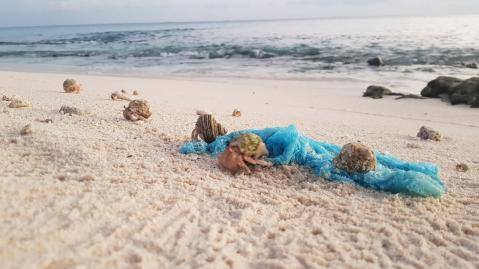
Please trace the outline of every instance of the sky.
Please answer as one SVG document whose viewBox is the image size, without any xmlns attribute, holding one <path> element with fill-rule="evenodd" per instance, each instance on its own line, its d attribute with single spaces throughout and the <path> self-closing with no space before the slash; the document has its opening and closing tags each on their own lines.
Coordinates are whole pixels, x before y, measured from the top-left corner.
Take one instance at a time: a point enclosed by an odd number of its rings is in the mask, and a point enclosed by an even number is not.
<svg viewBox="0 0 479 269">
<path fill-rule="evenodd" d="M 479 13 L 479 0 L 0 0 L 0 27 L 9 26 L 52 25 L 145 22 L 190 21 L 241 20 L 292 18 L 308 18 L 340 16 L 377 16 L 454 15 Z"/>
</svg>

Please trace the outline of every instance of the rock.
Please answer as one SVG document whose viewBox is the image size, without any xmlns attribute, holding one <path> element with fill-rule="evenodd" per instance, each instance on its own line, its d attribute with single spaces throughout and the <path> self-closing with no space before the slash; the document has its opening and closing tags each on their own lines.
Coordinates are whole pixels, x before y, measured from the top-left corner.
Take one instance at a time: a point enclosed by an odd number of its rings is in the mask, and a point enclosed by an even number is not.
<svg viewBox="0 0 479 269">
<path fill-rule="evenodd" d="M 463 163 L 460 163 L 456 165 L 456 171 L 461 172 L 465 172 L 469 171 L 469 168 L 467 164 Z"/>
<path fill-rule="evenodd" d="M 233 113 L 232 114 L 233 117 L 241 117 L 242 115 L 241 111 L 238 109 L 234 109 Z"/>
<path fill-rule="evenodd" d="M 138 90 L 134 90 L 132 94 L 135 96 L 141 95 L 140 94 Z"/>
<path fill-rule="evenodd" d="M 33 133 L 33 128 L 31 124 L 29 124 L 25 126 L 21 129 L 20 134 L 23 135 L 29 135 Z"/>
<path fill-rule="evenodd" d="M 13 99 L 8 106 L 10 108 L 22 108 L 31 106 L 29 104 L 17 99 Z"/>
<path fill-rule="evenodd" d="M 71 116 L 74 115 L 83 115 L 84 113 L 83 111 L 75 107 L 65 106 L 66 105 L 62 106 L 60 110 L 58 111 L 62 114 L 67 114 Z"/>
<path fill-rule="evenodd" d="M 475 63 L 462 63 L 461 65 L 466 68 L 474 69 L 478 69 L 478 65 Z"/>
<path fill-rule="evenodd" d="M 479 77 L 474 77 L 463 81 L 454 87 L 452 92 L 450 93 L 449 98 L 452 105 L 461 104 L 466 104 L 471 105 L 476 104 L 477 99 L 479 99 Z"/>
<path fill-rule="evenodd" d="M 143 120 L 141 121 L 148 119 L 152 114 L 151 109 L 149 103 L 145 100 L 134 100 L 129 103 L 128 107 L 126 107 L 123 113 L 124 118 L 130 121 L 138 121 Z"/>
<path fill-rule="evenodd" d="M 419 131 L 417 135 L 417 137 L 422 138 L 420 139 L 426 140 L 441 141 L 442 139 L 442 135 L 438 132 L 428 127 L 424 126 L 422 126 Z"/>
<path fill-rule="evenodd" d="M 339 155 L 333 161 L 335 166 L 339 169 L 344 170 L 351 173 L 366 173 L 375 170 L 377 164 L 375 155 L 373 151 L 367 147 L 358 142 L 345 145 L 342 149 Z"/>
<path fill-rule="evenodd" d="M 63 88 L 66 93 L 79 93 L 81 90 L 82 89 L 81 84 L 80 84 L 73 79 L 66 79 L 63 84 Z"/>
<path fill-rule="evenodd" d="M 479 108 L 479 98 L 475 98 L 477 99 L 471 104 L 471 108 Z"/>
<path fill-rule="evenodd" d="M 384 60 L 380 57 L 377 57 L 370 59 L 367 61 L 370 66 L 384 66 L 385 64 Z"/>
<path fill-rule="evenodd" d="M 453 89 L 463 81 L 463 80 L 457 78 L 444 76 L 441 76 L 429 82 L 427 86 L 421 91 L 421 95 L 425 97 L 431 97 L 436 98 L 440 97 L 440 95 L 444 94 L 448 94 L 452 93 Z"/>
<path fill-rule="evenodd" d="M 385 87 L 372 85 L 367 88 L 366 92 L 364 92 L 363 97 L 370 97 L 374 99 L 378 99 L 383 98 L 384 95 L 387 95 L 392 93 L 393 92 L 389 89 Z"/>
</svg>

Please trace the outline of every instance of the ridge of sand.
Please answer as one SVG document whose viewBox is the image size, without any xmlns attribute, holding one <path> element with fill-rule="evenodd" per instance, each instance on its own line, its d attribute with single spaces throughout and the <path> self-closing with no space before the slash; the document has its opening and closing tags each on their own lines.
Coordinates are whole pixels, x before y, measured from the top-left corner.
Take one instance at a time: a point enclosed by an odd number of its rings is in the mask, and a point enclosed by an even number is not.
<svg viewBox="0 0 479 269">
<path fill-rule="evenodd" d="M 72 75 L 30 73 L 0 72 L 0 95 L 15 95 L 32 104 L 30 109 L 9 109 L 6 102 L 0 102 L 0 242 L 0 260 L 3 268 L 339 268 L 477 268 L 479 264 L 479 139 L 479 111 L 462 106 L 453 107 L 436 100 L 374 100 L 358 97 L 366 85 L 355 83 L 235 80 L 227 81 L 192 81 L 74 75 L 87 89 L 79 95 L 62 93 L 61 82 Z M 178 154 L 178 147 L 187 140 L 196 120 L 195 109 L 210 110 L 229 130 L 282 126 L 295 123 L 302 132 L 315 139 L 341 144 L 359 140 L 378 150 L 392 154 L 409 161 L 428 161 L 440 165 L 442 177 L 448 186 L 448 193 L 441 199 L 415 199 L 373 191 L 356 186 L 325 181 L 298 167 L 266 169 L 251 176 L 231 176 L 217 169 L 216 161 L 208 156 L 185 156 Z M 125 121 L 120 111 L 128 103 L 109 100 L 109 93 L 121 89 L 136 90 L 152 104 L 154 115 L 150 121 L 137 124 Z M 425 124 L 439 130 L 447 137 L 441 142 L 421 141 L 414 137 L 420 126 Z M 58 111 L 62 105 L 71 105 L 90 112 L 84 116 L 60 115 Z M 34 133 L 29 136 L 20 136 L 20 128 L 33 122 Z M 466 173 L 455 172 L 456 162 L 466 162 L 472 170 Z M 229 115 L 235 107 L 243 111 L 241 119 Z M 53 119 L 53 124 L 35 122 L 47 118 Z"/>
</svg>

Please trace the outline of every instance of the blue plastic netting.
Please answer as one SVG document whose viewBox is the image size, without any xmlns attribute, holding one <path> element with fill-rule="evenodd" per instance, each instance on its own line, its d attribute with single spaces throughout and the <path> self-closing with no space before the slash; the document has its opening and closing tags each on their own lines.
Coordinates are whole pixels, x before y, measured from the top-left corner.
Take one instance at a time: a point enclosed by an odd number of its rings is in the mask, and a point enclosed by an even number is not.
<svg viewBox="0 0 479 269">
<path fill-rule="evenodd" d="M 313 170 L 316 175 L 329 180 L 343 182 L 355 183 L 372 189 L 421 197 L 440 197 L 445 193 L 446 187 L 439 177 L 437 165 L 427 163 L 411 163 L 402 161 L 394 157 L 376 152 L 377 164 L 377 170 L 366 173 L 350 173 L 336 168 L 333 163 L 333 159 L 339 154 L 341 147 L 337 145 L 316 141 L 300 134 L 295 125 L 284 128 L 269 128 L 261 130 L 246 130 L 234 132 L 217 138 L 211 145 L 201 141 L 184 144 L 179 151 L 184 154 L 197 153 L 195 154 L 208 153 L 216 157 L 225 150 L 229 141 L 244 133 L 253 133 L 259 135 L 266 144 L 270 154 L 268 160 L 277 165 L 295 164 L 307 166 Z"/>
</svg>

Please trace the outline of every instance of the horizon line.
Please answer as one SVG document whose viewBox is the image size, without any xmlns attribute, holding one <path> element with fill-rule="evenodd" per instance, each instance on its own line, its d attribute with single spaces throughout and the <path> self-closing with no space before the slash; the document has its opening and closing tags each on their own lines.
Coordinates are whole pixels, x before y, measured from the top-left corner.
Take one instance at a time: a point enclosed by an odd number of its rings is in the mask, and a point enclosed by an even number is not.
<svg viewBox="0 0 479 269">
<path fill-rule="evenodd" d="M 132 24 L 182 24 L 188 24 L 227 23 L 231 23 L 240 22 L 245 23 L 252 22 L 287 21 L 316 20 L 352 19 L 387 18 L 427 17 L 444 17 L 467 16 L 475 16 L 479 15 L 475 13 L 468 13 L 464 14 L 440 15 L 379 15 L 357 16 L 344 16 L 340 15 L 336 16 L 304 17 L 291 18 L 245 19 L 219 20 L 197 20 L 189 21 L 185 20 L 169 21 L 147 22 L 122 22 L 100 23 L 60 24 L 52 24 L 28 25 L 0 26 L 0 29 L 17 28 L 53 27 L 64 27 L 87 26 L 121 25 Z"/>
</svg>

